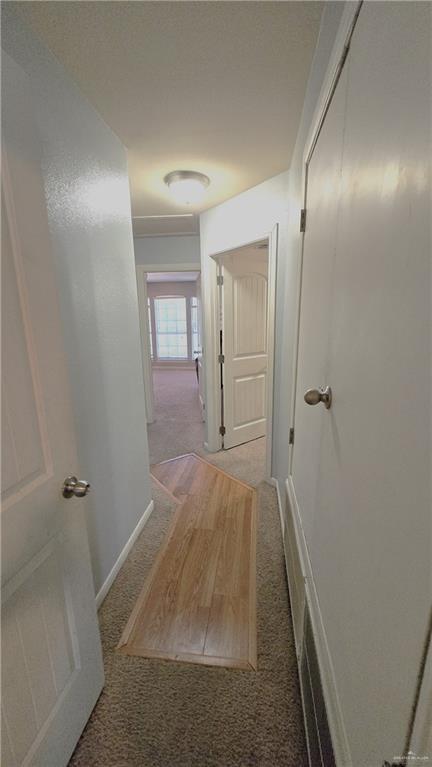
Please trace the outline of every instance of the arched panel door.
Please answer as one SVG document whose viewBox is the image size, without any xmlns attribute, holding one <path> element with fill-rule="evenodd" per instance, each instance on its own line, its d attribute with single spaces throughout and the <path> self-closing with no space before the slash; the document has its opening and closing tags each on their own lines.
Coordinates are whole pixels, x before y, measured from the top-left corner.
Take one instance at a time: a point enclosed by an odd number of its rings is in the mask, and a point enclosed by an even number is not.
<svg viewBox="0 0 432 767">
<path fill-rule="evenodd" d="M 266 435 L 266 425 L 268 349 L 267 350 L 268 260 L 267 251 L 249 248 L 226 257 L 223 264 L 222 312 L 224 365 L 223 373 L 224 424 L 225 428 L 224 447 L 228 448 Z"/>
</svg>

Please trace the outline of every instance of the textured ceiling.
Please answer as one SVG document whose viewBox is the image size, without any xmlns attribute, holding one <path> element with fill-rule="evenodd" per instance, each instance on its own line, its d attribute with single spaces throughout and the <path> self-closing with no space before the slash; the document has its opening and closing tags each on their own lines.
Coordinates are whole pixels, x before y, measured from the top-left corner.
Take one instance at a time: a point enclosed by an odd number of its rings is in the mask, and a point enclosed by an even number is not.
<svg viewBox="0 0 432 767">
<path fill-rule="evenodd" d="M 204 203 L 198 210 L 206 209 L 286 169 L 289 165 L 300 117 L 308 75 L 315 46 L 323 2 L 95 2 L 62 0 L 47 2 L 20 2 L 15 4 L 18 12 L 63 64 L 80 88 L 128 149 L 133 216 L 182 213 L 188 209 L 174 204 L 163 182 L 165 173 L 177 169 L 194 169 L 205 173 L 212 179 Z M 195 217 L 179 219 L 138 219 L 133 222 L 136 233 L 186 233 L 196 231 Z"/>
</svg>

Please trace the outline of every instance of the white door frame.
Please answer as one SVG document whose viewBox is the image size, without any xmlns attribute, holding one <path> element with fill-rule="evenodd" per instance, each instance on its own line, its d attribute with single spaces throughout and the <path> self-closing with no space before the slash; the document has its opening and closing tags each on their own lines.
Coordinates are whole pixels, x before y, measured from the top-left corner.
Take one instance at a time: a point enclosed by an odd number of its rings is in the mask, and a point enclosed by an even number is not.
<svg viewBox="0 0 432 767">
<path fill-rule="evenodd" d="M 268 244 L 268 316 L 267 339 L 268 352 L 267 397 L 266 410 L 267 414 L 266 457 L 266 478 L 269 482 L 272 477 L 272 449 L 273 415 L 274 371 L 275 315 L 276 293 L 276 278 L 279 224 L 277 222 L 271 231 L 267 231 L 251 240 L 240 242 L 225 250 L 209 254 L 210 279 L 206 280 L 206 288 L 209 292 L 205 299 L 208 303 L 206 308 L 210 308 L 211 328 L 206 328 L 205 340 L 206 344 L 205 364 L 206 368 L 206 403 L 211 399 L 212 406 L 211 411 L 212 417 L 208 418 L 207 447 L 212 453 L 222 449 L 222 438 L 218 431 L 221 423 L 221 404 L 219 370 L 217 359 L 219 354 L 220 306 L 220 301 L 217 283 L 218 259 L 225 255 L 243 247 L 267 240 Z"/>
<path fill-rule="evenodd" d="M 149 338 L 150 329 L 148 319 L 148 299 L 146 277 L 147 273 L 146 268 L 137 266 L 137 285 L 139 316 L 140 333 L 141 339 L 142 363 L 147 423 L 154 423 L 154 397 Z"/>
<path fill-rule="evenodd" d="M 136 264 L 137 287 L 139 308 L 139 319 L 141 340 L 143 373 L 145 397 L 147 417 L 147 423 L 154 423 L 154 396 L 152 368 L 149 339 L 149 330 L 147 306 L 147 300 L 146 277 L 147 273 L 156 272 L 201 272 L 201 264 L 191 263 L 170 264 L 167 263 L 163 264 L 152 264 L 148 265 L 140 264 Z"/>
</svg>

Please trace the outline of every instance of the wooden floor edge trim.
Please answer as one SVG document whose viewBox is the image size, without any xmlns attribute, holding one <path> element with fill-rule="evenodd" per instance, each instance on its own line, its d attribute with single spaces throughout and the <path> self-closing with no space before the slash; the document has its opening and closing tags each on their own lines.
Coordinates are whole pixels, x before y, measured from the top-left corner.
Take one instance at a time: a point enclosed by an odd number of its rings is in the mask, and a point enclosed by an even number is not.
<svg viewBox="0 0 432 767">
<path fill-rule="evenodd" d="M 205 458 L 199 455 L 194 452 L 183 454 L 170 459 L 165 460 L 151 465 L 154 466 L 163 465 L 177 460 L 182 458 L 193 457 L 211 467 L 218 472 L 223 475 L 236 482 L 242 486 L 256 493 L 256 487 L 253 486 L 241 480 L 235 476 L 231 474 L 220 468 Z M 151 475 L 153 476 L 152 472 L 150 471 Z"/>
<path fill-rule="evenodd" d="M 158 486 L 163 490 L 176 505 L 178 505 L 182 503 L 182 501 L 173 494 L 150 470 L 150 475 L 153 481 L 155 481 Z"/>
<path fill-rule="evenodd" d="M 256 494 L 256 489 L 254 486 L 250 485 L 239 479 L 235 476 L 231 474 L 220 468 L 211 462 L 195 453 L 187 454 L 196 458 L 203 463 L 211 467 L 218 472 L 223 475 L 249 490 Z"/>
<path fill-rule="evenodd" d="M 256 671 L 256 666 L 250 661 L 229 657 L 227 658 L 218 656 L 202 655 L 190 653 L 172 653 L 143 648 L 133 648 L 125 649 L 123 645 L 116 648 L 120 654 L 147 658 L 153 660 L 160 660 L 210 666 L 231 668 L 239 670 Z"/>
<path fill-rule="evenodd" d="M 177 460 L 183 458 L 189 457 L 196 454 L 192 453 L 185 453 L 187 454 L 182 454 L 169 459 L 166 459 L 162 461 L 150 465 L 154 466 L 163 465 Z"/>
</svg>

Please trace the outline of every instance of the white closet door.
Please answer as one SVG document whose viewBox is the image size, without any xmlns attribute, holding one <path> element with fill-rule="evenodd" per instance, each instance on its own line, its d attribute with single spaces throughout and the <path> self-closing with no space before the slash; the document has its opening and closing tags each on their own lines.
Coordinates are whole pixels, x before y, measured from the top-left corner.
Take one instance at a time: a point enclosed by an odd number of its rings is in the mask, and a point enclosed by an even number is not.
<svg viewBox="0 0 432 767">
<path fill-rule="evenodd" d="M 2 767 L 62 767 L 66 765 L 103 685 L 103 669 L 85 523 L 85 498 L 63 498 L 61 488 L 66 477 L 78 473 L 77 459 L 53 261 L 40 165 L 41 149 L 32 110 L 32 95 L 26 74 L 6 54 L 2 58 L 3 133 L 2 204 L 2 651 Z"/>
<path fill-rule="evenodd" d="M 330 308 L 321 319 L 328 328 L 329 341 L 318 379 L 307 381 L 307 386 L 331 385 L 333 393 L 332 409 L 307 405 L 302 398 L 306 379 L 300 379 L 296 403 L 296 434 L 292 477 L 303 523 L 342 715 L 353 765 L 377 765 L 403 755 L 415 695 L 430 606 L 431 588 L 431 367 L 430 113 L 431 7 L 429 3 L 363 3 L 346 64 L 347 83 L 341 185 L 338 211 L 330 226 L 336 226 L 335 254 L 331 267 Z M 318 318 L 305 296 L 311 289 L 312 276 L 303 284 L 301 313 L 304 332 L 300 337 L 299 360 L 308 359 L 313 352 Z M 308 217 L 305 240 L 307 257 L 318 262 L 322 251 L 318 237 L 312 253 L 308 251 L 313 216 L 309 215 L 311 187 L 317 182 L 326 195 L 326 178 L 332 178 L 333 161 L 328 156 L 328 172 L 316 177 L 311 164 L 307 199 Z M 298 445 L 302 448 L 303 473 L 308 449 L 315 458 L 309 466 L 309 481 L 315 490 L 305 493 Z M 343 80 L 338 85 L 326 122 L 332 117 Z M 301 432 L 315 416 L 321 427 L 309 428 L 307 439 Z M 328 237 L 328 221 L 321 233 L 324 240 Z"/>
<path fill-rule="evenodd" d="M 223 264 L 223 343 L 224 363 L 223 368 L 224 422 L 225 428 L 224 447 L 229 448 L 265 435 L 266 431 L 267 387 L 267 374 L 268 352 L 267 348 L 268 262 L 268 254 L 253 248 L 225 257 Z"/>
<path fill-rule="evenodd" d="M 344 118 L 346 101 L 347 71 L 345 67 L 323 126 L 309 166 L 307 194 L 307 231 L 304 244 L 298 363 L 295 418 L 295 447 L 293 453 L 292 472 L 298 504 L 303 511 L 303 523 L 306 535 L 310 536 L 317 507 L 317 486 L 321 456 L 321 435 L 324 421 L 329 418 L 325 408 L 309 407 L 303 401 L 304 391 L 314 387 L 322 387 L 327 384 L 328 368 L 328 354 L 336 232 L 341 182 Z"/>
</svg>

